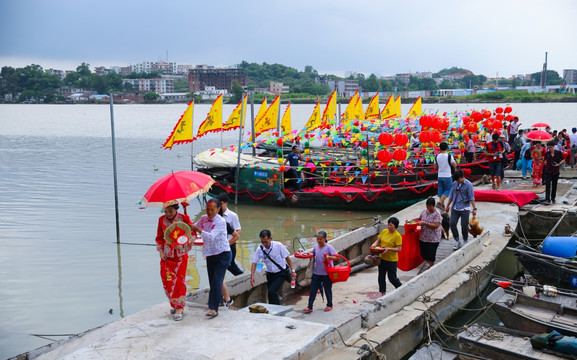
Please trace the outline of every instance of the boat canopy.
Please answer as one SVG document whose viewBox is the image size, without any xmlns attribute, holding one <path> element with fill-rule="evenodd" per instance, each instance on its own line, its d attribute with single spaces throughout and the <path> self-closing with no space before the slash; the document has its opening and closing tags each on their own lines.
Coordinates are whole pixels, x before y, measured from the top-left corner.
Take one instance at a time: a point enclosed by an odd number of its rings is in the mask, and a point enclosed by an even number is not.
<svg viewBox="0 0 577 360">
<path fill-rule="evenodd" d="M 220 167 L 236 167 L 238 160 L 238 153 L 222 149 L 212 149 L 201 153 L 194 157 L 193 161 L 195 165 L 203 167 L 219 168 Z M 240 165 L 243 166 L 254 164 L 263 161 L 264 159 L 259 157 L 245 154 L 241 154 Z"/>
</svg>

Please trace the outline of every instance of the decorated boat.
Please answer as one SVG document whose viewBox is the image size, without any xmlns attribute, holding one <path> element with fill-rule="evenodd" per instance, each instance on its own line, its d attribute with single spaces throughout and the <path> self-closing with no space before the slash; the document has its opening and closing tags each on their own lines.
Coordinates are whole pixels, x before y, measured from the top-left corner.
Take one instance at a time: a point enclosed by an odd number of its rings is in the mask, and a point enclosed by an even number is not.
<svg viewBox="0 0 577 360">
<path fill-rule="evenodd" d="M 299 179 L 286 177 L 290 173 L 275 158 L 240 155 L 240 161 L 237 153 L 220 149 L 214 149 L 197 155 L 194 159 L 198 171 L 208 174 L 216 181 L 209 193 L 215 196 L 225 191 L 232 198 L 237 197 L 240 202 L 249 202 L 270 205 L 315 208 L 329 208 L 355 210 L 377 210 L 400 209 L 436 193 L 437 189 L 436 179 L 428 181 L 411 175 L 396 183 L 388 182 L 386 175 L 374 176 L 367 175 L 352 165 L 346 165 L 340 174 L 331 174 L 334 170 L 330 163 L 317 166 L 312 163 L 300 170 L 304 176 Z"/>
</svg>

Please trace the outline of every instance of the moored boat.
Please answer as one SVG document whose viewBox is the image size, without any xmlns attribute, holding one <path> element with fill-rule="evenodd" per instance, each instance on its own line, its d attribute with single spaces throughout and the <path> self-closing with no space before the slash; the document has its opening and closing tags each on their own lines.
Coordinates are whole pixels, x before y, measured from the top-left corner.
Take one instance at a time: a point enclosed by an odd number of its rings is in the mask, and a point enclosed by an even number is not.
<svg viewBox="0 0 577 360">
<path fill-rule="evenodd" d="M 525 245 L 520 245 L 514 248 L 509 247 L 508 249 L 513 251 L 518 260 L 530 274 L 542 283 L 565 288 L 573 288 L 577 287 L 577 261 L 574 259 L 555 256 L 545 254 Z"/>
<path fill-rule="evenodd" d="M 497 287 L 486 299 L 493 304 L 492 308 L 506 326 L 513 329 L 537 333 L 549 332 L 555 330 L 559 331 L 563 335 L 577 336 L 577 308 L 573 297 L 573 306 L 568 306 L 560 302 L 546 301 L 539 298 L 511 293 L 506 292 L 503 288 Z"/>
<path fill-rule="evenodd" d="M 531 344 L 537 339 L 535 333 L 510 329 L 502 327 L 482 324 L 474 324 L 456 335 L 460 345 L 463 350 L 473 354 L 493 359 L 508 360 L 524 359 L 529 360 L 547 360 L 569 358 L 575 358 L 570 354 L 564 353 L 548 349 L 535 349 Z M 556 348 L 555 340 L 560 338 L 553 335 L 545 335 L 537 335 L 548 339 L 551 344 L 551 348 Z M 567 337 L 575 341 L 574 337 Z"/>
</svg>

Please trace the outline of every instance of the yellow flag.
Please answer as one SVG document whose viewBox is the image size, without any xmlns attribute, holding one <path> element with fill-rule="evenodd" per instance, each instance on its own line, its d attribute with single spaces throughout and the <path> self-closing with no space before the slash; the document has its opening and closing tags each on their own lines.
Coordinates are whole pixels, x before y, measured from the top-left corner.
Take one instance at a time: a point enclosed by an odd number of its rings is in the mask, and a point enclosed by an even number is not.
<svg viewBox="0 0 577 360">
<path fill-rule="evenodd" d="M 241 117 L 242 119 L 242 125 L 244 128 L 246 109 L 247 101 L 247 97 L 246 93 L 241 101 L 233 111 L 226 122 L 222 125 L 222 131 L 234 130 L 239 128 L 241 123 Z M 241 113 L 242 110 L 244 110 L 242 114 Z"/>
<path fill-rule="evenodd" d="M 283 134 L 287 134 L 291 132 L 292 131 L 291 116 L 290 103 L 289 103 L 281 120 L 281 130 Z"/>
<path fill-rule="evenodd" d="M 267 99 L 265 96 L 262 103 L 260 107 L 255 118 L 255 127 L 256 125 L 256 124 L 265 113 L 267 109 Z"/>
<path fill-rule="evenodd" d="M 362 104 L 362 98 L 359 96 L 358 95 L 357 101 L 355 105 L 354 114 L 354 118 L 356 119 L 363 120 L 365 119 Z"/>
<path fill-rule="evenodd" d="M 375 119 L 379 118 L 380 113 L 379 104 L 379 93 L 377 92 L 375 96 L 372 97 L 369 103 L 365 112 L 365 119 Z"/>
<path fill-rule="evenodd" d="M 422 115 L 421 102 L 421 96 L 419 96 L 409 111 L 408 115 L 406 116 L 411 117 L 415 117 L 420 116 Z"/>
<path fill-rule="evenodd" d="M 303 130 L 307 131 L 311 131 L 319 127 L 321 124 L 320 109 L 319 102 L 317 102 L 309 119 L 305 125 L 303 129 Z"/>
<path fill-rule="evenodd" d="M 381 113 L 381 119 L 386 119 L 390 118 L 395 117 L 396 113 L 395 106 L 394 95 L 391 95 L 387 101 Z"/>
<path fill-rule="evenodd" d="M 358 89 L 350 100 L 346 108 L 344 114 L 343 112 L 342 117 L 345 121 L 346 120 L 354 119 L 354 111 L 358 97 Z"/>
<path fill-rule="evenodd" d="M 395 100 L 395 109 L 396 113 L 395 116 L 398 117 L 402 116 L 401 111 L 401 97 L 399 94 L 398 96 Z"/>
<path fill-rule="evenodd" d="M 206 118 L 200 126 L 195 139 L 197 139 L 211 132 L 220 132 L 222 129 L 222 93 L 214 101 L 212 106 L 208 113 Z"/>
<path fill-rule="evenodd" d="M 334 90 L 332 94 L 330 96 L 328 100 L 322 116 L 322 120 L 335 120 L 336 116 L 336 103 L 337 97 L 336 90 Z"/>
<path fill-rule="evenodd" d="M 277 96 L 271 104 L 267 109 L 263 116 L 256 121 L 255 128 L 255 132 L 257 135 L 267 130 L 275 129 L 277 123 L 279 111 L 280 103 L 280 96 Z"/>
<path fill-rule="evenodd" d="M 171 149 L 174 144 L 188 143 L 193 141 L 193 110 L 194 100 L 189 103 L 187 108 L 180 118 L 170 135 L 162 146 L 166 149 Z"/>
</svg>

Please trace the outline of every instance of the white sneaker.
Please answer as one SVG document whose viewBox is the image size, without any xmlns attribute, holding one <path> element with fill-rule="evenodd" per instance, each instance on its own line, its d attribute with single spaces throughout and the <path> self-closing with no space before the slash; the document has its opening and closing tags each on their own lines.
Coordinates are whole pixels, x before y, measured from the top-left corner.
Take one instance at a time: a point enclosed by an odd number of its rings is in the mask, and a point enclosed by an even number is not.
<svg viewBox="0 0 577 360">
<path fill-rule="evenodd" d="M 454 251 L 458 250 L 461 246 L 461 244 L 459 240 L 456 240 L 455 244 L 453 248 Z"/>
<path fill-rule="evenodd" d="M 463 246 L 467 244 L 468 242 L 468 240 L 464 240 L 463 242 Z"/>
</svg>

